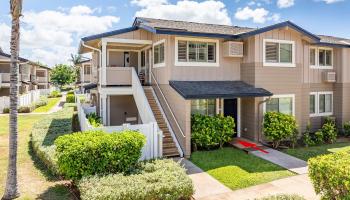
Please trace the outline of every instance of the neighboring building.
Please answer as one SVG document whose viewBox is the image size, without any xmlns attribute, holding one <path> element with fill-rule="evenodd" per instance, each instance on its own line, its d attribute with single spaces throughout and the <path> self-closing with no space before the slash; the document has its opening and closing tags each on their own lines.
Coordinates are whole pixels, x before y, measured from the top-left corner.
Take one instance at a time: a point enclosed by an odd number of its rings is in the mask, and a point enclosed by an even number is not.
<svg viewBox="0 0 350 200">
<path fill-rule="evenodd" d="M 50 68 L 41 65 L 20 57 L 19 58 L 19 87 L 19 93 L 22 94 L 29 92 L 31 90 L 49 88 L 49 72 Z M 10 92 L 9 93 L 10 83 L 10 66 L 11 64 L 10 55 L 0 51 L 0 96 L 9 96 Z M 39 72 L 40 78 L 36 78 Z"/>
<path fill-rule="evenodd" d="M 164 155 L 175 155 L 176 148 L 186 156 L 191 155 L 191 114 L 198 113 L 207 115 L 222 114 L 235 117 L 237 136 L 257 141 L 263 140 L 261 127 L 264 112 L 277 111 L 294 115 L 299 125 L 299 130 L 303 132 L 310 120 L 313 129 L 320 128 L 324 116 L 334 116 L 339 127 L 345 122 L 350 120 L 350 40 L 336 37 L 315 35 L 288 21 L 258 29 L 240 27 L 144 18 L 136 18 L 132 27 L 82 38 L 79 53 L 92 53 L 91 70 L 96 72 L 96 87 L 91 90 L 98 114 L 102 117 L 104 125 L 120 125 L 124 123 L 140 123 L 138 111 L 145 104 L 150 104 L 160 128 L 164 133 Z M 143 85 L 151 85 L 143 87 L 148 101 L 141 101 L 144 96 L 131 92 L 138 86 L 133 72 L 138 74 Z"/>
<path fill-rule="evenodd" d="M 98 68 L 95 68 L 94 72 L 92 69 L 92 60 L 90 59 L 85 59 L 83 60 L 77 64 L 77 67 L 79 67 L 79 75 L 77 79 L 77 84 L 82 92 L 89 90 L 89 89 L 92 86 L 96 85 L 98 80 L 97 77 L 97 73 L 96 69 Z"/>
</svg>

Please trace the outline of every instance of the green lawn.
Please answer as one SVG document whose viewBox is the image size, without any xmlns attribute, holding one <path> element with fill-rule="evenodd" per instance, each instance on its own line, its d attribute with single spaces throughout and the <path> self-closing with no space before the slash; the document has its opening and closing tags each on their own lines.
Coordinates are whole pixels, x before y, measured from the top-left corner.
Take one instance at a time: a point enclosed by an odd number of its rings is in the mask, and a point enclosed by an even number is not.
<svg viewBox="0 0 350 200">
<path fill-rule="evenodd" d="M 225 185 L 233 190 L 239 189 L 272 181 L 278 179 L 294 175 L 294 174 L 278 166 L 252 155 L 246 153 L 241 150 L 236 149 L 232 148 L 225 148 L 220 150 L 208 151 L 202 151 L 194 152 L 191 157 L 192 162 L 215 178 Z"/>
<path fill-rule="evenodd" d="M 69 183 L 65 181 L 60 181 L 56 178 L 49 175 L 48 174 L 43 166 L 33 155 L 29 147 L 30 135 L 32 127 L 37 121 L 44 119 L 47 115 L 20 115 L 18 123 L 19 124 L 18 141 L 18 176 L 19 188 L 21 195 L 20 199 L 48 199 L 52 200 L 67 199 L 74 199 L 65 185 Z M 8 155 L 8 115 L 6 116 L 0 116 L 0 188 L 0 197 L 3 195 L 7 169 Z"/>
<path fill-rule="evenodd" d="M 40 107 L 35 109 L 33 112 L 36 113 L 44 113 L 48 112 L 59 102 L 61 98 L 48 98 L 48 104 L 45 106 Z"/>
<path fill-rule="evenodd" d="M 306 147 L 301 148 L 289 149 L 282 151 L 288 154 L 306 161 L 310 158 L 315 157 L 319 155 L 327 154 L 338 151 L 350 148 L 350 142 L 341 142 L 343 143 L 328 144 L 317 146 L 310 147 L 306 148 Z"/>
</svg>

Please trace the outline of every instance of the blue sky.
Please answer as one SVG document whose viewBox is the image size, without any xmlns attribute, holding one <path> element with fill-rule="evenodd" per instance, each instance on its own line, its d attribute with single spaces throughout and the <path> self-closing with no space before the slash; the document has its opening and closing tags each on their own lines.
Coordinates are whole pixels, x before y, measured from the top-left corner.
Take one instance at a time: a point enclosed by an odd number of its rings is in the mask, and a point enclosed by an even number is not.
<svg viewBox="0 0 350 200">
<path fill-rule="evenodd" d="M 58 63 L 67 63 L 71 53 L 76 53 L 80 37 L 130 26 L 135 16 L 143 16 L 211 23 L 253 27 L 261 27 L 282 21 L 290 20 L 312 33 L 350 38 L 350 0 L 178 0 L 64 0 L 24 0 L 21 40 L 21 55 L 34 61 L 40 61 L 51 66 Z M 0 0 L 0 47 L 8 52 L 10 31 L 9 0 Z"/>
</svg>

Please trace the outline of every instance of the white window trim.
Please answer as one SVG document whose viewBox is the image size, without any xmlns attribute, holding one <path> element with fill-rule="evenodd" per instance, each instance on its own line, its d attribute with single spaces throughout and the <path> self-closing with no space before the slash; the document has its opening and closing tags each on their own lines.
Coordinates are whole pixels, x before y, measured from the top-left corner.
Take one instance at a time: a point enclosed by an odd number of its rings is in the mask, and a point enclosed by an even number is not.
<svg viewBox="0 0 350 200">
<path fill-rule="evenodd" d="M 292 98 L 292 116 L 295 116 L 295 94 L 281 94 L 277 95 L 274 95 L 270 97 L 271 98 Z M 265 115 L 266 111 L 266 101 L 263 106 L 263 112 Z M 265 97 L 264 100 L 270 99 L 267 97 Z"/>
<path fill-rule="evenodd" d="M 161 40 L 156 42 L 152 45 L 152 46 L 153 64 L 153 68 L 156 68 L 165 67 L 166 57 L 166 42 L 165 44 L 166 40 L 164 39 Z M 155 61 L 154 56 L 154 47 L 160 44 L 161 44 L 164 43 L 164 62 L 156 64 L 153 62 Z"/>
<path fill-rule="evenodd" d="M 309 99 L 311 95 L 315 95 L 315 101 L 314 99 L 315 108 L 315 113 L 310 113 L 310 109 L 309 108 L 310 117 L 313 117 L 317 116 L 318 110 L 318 96 L 317 92 L 310 92 L 309 97 Z M 310 98 L 309 100 L 309 105 L 310 103 Z"/>
<path fill-rule="evenodd" d="M 334 63 L 334 52 L 333 48 L 325 47 L 310 47 L 310 51 L 311 49 L 315 49 L 315 65 L 311 65 L 309 60 L 309 62 L 310 68 L 313 69 L 333 69 Z M 319 65 L 319 50 L 330 50 L 332 53 L 332 61 L 331 66 L 323 66 Z M 310 56 L 310 52 L 309 50 L 309 54 Z"/>
<path fill-rule="evenodd" d="M 175 66 L 184 66 L 207 67 L 218 67 L 220 66 L 219 62 L 220 58 L 220 51 L 219 53 L 220 48 L 220 44 L 219 40 L 211 39 L 200 38 L 182 37 L 175 37 Z M 216 56 L 215 54 L 216 61 L 215 63 L 203 62 L 184 62 L 178 61 L 178 41 L 180 40 L 188 41 L 207 42 L 216 43 Z"/>
<path fill-rule="evenodd" d="M 268 39 L 264 39 L 263 42 L 263 66 L 266 67 L 296 67 L 295 60 L 295 42 L 293 41 L 286 40 Z M 266 49 L 266 44 L 267 42 L 278 43 L 292 44 L 292 63 L 279 63 L 281 62 L 276 63 L 272 63 L 266 62 L 266 55 L 265 57 Z M 280 51 L 280 49 L 277 50 Z"/>
<path fill-rule="evenodd" d="M 333 115 L 334 103 L 334 98 L 333 91 L 323 91 L 321 92 L 311 92 L 310 95 L 316 95 L 315 100 L 316 102 L 315 103 L 316 111 L 315 109 L 315 114 L 310 114 L 310 117 L 316 117 L 327 116 L 331 116 Z M 319 96 L 321 95 L 325 95 L 323 94 L 328 95 L 326 94 L 331 94 L 332 104 L 331 103 L 331 108 L 332 112 L 328 112 L 322 113 L 319 112 Z"/>
</svg>

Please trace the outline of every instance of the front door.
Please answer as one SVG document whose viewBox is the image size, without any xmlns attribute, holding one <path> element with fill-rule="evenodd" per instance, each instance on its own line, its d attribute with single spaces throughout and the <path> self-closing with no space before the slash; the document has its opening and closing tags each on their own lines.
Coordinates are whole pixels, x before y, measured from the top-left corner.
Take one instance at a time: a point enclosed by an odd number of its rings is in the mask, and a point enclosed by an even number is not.
<svg viewBox="0 0 350 200">
<path fill-rule="evenodd" d="M 128 52 L 124 52 L 124 67 L 130 67 L 130 53 Z"/>
<path fill-rule="evenodd" d="M 235 129 L 235 136 L 237 136 L 238 118 L 237 112 L 238 114 L 237 105 L 237 99 L 224 99 L 224 116 L 232 116 L 230 117 L 234 118 L 235 126 L 234 131 Z"/>
</svg>

